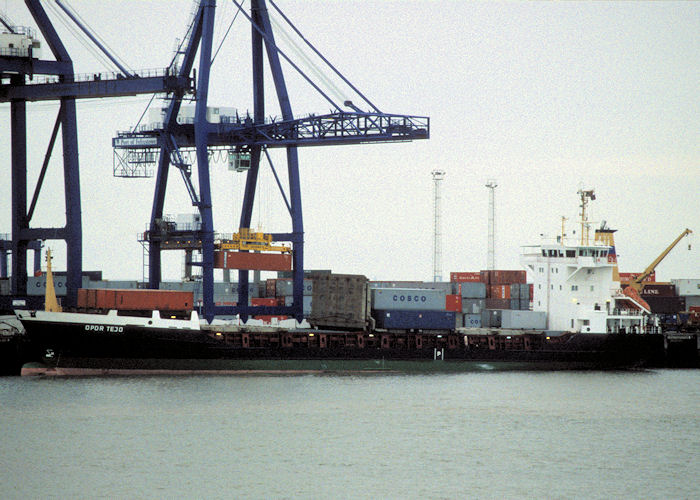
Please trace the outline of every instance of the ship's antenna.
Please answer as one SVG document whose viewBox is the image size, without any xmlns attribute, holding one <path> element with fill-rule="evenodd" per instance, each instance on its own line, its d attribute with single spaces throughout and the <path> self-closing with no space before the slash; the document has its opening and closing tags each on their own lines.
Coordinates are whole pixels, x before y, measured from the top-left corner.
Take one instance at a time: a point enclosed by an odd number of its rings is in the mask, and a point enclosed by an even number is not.
<svg viewBox="0 0 700 500">
<path fill-rule="evenodd" d="M 563 244 L 565 243 L 564 239 L 565 240 L 566 233 L 565 232 L 565 223 L 568 219 L 567 217 L 563 216 L 561 216 L 561 234 L 560 239 L 561 237 L 561 243 Z"/>
<path fill-rule="evenodd" d="M 487 267 L 488 270 L 495 270 L 495 189 L 497 186 L 496 180 L 490 178 L 485 185 L 489 190 L 489 204 L 488 227 L 488 244 Z"/>
<path fill-rule="evenodd" d="M 441 199 L 440 192 L 440 182 L 444 179 L 445 171 L 438 169 L 436 169 L 431 172 L 434 183 L 434 230 L 433 253 L 433 281 L 437 282 L 442 281 L 442 270 L 441 229 L 441 223 L 440 216 L 441 212 L 440 203 Z"/>
<path fill-rule="evenodd" d="M 581 206 L 580 204 L 581 212 L 580 214 L 581 218 L 581 238 L 580 245 L 588 245 L 590 224 L 589 225 L 588 216 L 586 210 L 589 200 L 596 200 L 595 194 L 593 189 L 587 190 L 579 189 L 577 193 L 580 197 L 581 201 Z"/>
</svg>

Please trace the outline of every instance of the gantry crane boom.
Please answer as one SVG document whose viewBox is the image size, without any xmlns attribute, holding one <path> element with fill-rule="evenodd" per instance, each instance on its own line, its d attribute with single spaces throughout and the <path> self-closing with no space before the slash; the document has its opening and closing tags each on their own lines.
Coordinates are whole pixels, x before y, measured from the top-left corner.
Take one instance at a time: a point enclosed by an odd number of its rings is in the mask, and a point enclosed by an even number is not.
<svg viewBox="0 0 700 500">
<path fill-rule="evenodd" d="M 253 112 L 241 118 L 237 115 L 215 123 L 195 117 L 194 123 L 177 123 L 178 98 L 171 101 L 162 124 L 149 130 L 143 129 L 121 132 L 113 139 L 115 162 L 119 162 L 121 172 L 136 172 L 148 162 L 157 167 L 156 191 L 151 218 L 151 229 L 155 231 L 162 216 L 168 169 L 171 163 L 182 172 L 193 204 L 200 212 L 203 227 L 195 237 L 201 242 L 202 289 L 204 316 L 209 321 L 217 314 L 225 315 L 240 314 L 244 320 L 250 314 L 286 314 L 301 319 L 303 299 L 304 238 L 298 153 L 298 147 L 309 146 L 409 141 L 429 138 L 429 117 L 384 113 L 357 92 L 373 110 L 365 112 L 349 100 L 342 103 L 353 111 L 347 111 L 324 95 L 334 108 L 330 113 L 300 117 L 293 114 L 281 64 L 282 57 L 294 68 L 299 69 L 276 44 L 266 0 L 250 0 L 250 15 L 234 0 L 238 9 L 252 24 Z M 250 156 L 239 226 L 240 231 L 250 227 L 261 156 L 270 148 L 285 148 L 287 153 L 288 197 L 283 194 L 291 220 L 292 230 L 287 233 L 272 233 L 272 240 L 292 243 L 293 305 L 264 310 L 248 306 L 248 270 L 239 270 L 238 306 L 216 306 L 213 300 L 213 254 L 215 247 L 211 225 L 212 209 L 207 152 L 213 150 L 227 150 L 235 154 L 243 153 Z M 264 87 L 265 54 L 282 118 L 269 119 L 265 111 Z M 158 288 L 161 276 L 160 253 L 163 247 L 158 239 L 149 239 L 149 287 Z M 182 151 L 192 152 L 197 151 L 199 192 L 195 193 L 189 174 L 190 164 L 171 161 Z M 209 69 L 201 60 L 196 94 L 197 114 L 204 115 L 206 110 L 206 82 L 204 78 Z M 206 10 L 213 18 L 213 0 L 202 0 L 199 20 Z M 206 32 L 206 24 L 202 20 L 200 29 Z M 316 90 L 321 90 L 302 74 Z M 271 0 L 270 5 L 280 12 Z"/>
<path fill-rule="evenodd" d="M 678 243 L 682 238 L 692 233 L 691 230 L 686 228 L 643 272 L 634 279 L 630 284 L 630 286 L 640 292 L 644 288 L 644 284 L 643 280 L 653 273 L 656 267 L 668 254 Z"/>
</svg>

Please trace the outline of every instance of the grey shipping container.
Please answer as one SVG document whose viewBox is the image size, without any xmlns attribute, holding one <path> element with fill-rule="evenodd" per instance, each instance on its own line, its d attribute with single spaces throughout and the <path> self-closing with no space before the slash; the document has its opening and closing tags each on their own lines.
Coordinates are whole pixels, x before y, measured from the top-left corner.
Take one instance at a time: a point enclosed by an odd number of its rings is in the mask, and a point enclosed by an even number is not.
<svg viewBox="0 0 700 500">
<path fill-rule="evenodd" d="M 304 278 L 312 279 L 314 276 L 325 275 L 329 275 L 332 273 L 331 270 L 304 270 Z M 278 271 L 277 274 L 277 278 L 288 279 L 293 279 L 293 271 Z"/>
<path fill-rule="evenodd" d="M 520 290 L 521 292 L 520 284 L 511 284 L 510 287 L 510 298 L 513 299 L 519 299 L 520 297 Z"/>
<path fill-rule="evenodd" d="M 31 275 L 27 279 L 27 295 L 32 296 L 41 296 L 46 294 L 46 275 L 36 277 Z M 66 283 L 67 279 L 66 276 L 54 276 L 54 288 L 56 296 L 66 296 Z M 87 276 L 83 276 L 81 284 L 82 288 L 87 288 L 90 283 L 90 278 Z"/>
<path fill-rule="evenodd" d="M 505 310 L 503 310 L 501 316 L 501 328 L 518 329 L 543 330 L 546 328 L 546 312 L 542 311 Z"/>
<path fill-rule="evenodd" d="M 523 299 L 521 298 L 520 300 L 518 309 L 521 310 L 530 310 L 530 303 L 529 299 Z"/>
<path fill-rule="evenodd" d="M 303 316 L 307 316 L 311 314 L 312 306 L 312 296 L 308 295 L 303 295 Z M 285 306 L 291 306 L 293 303 L 293 296 L 285 296 Z"/>
<path fill-rule="evenodd" d="M 465 314 L 480 314 L 485 307 L 486 299 L 462 298 L 462 312 Z"/>
<path fill-rule="evenodd" d="M 463 319 L 464 327 L 469 328 L 479 328 L 482 326 L 481 319 L 481 314 L 464 314 Z"/>
<path fill-rule="evenodd" d="M 447 294 L 454 294 L 454 284 L 450 282 L 431 282 L 409 281 L 374 281 L 370 283 L 370 289 L 423 289 L 442 290 Z"/>
<path fill-rule="evenodd" d="M 479 282 L 463 282 L 458 284 L 460 289 L 462 298 L 468 298 L 481 299 L 486 298 L 486 284 Z"/>
<path fill-rule="evenodd" d="M 275 284 L 276 290 L 275 296 L 280 297 L 284 297 L 289 295 L 293 295 L 293 280 L 289 279 L 277 279 Z M 313 293 L 313 281 L 310 279 L 304 279 L 303 286 L 303 295 L 311 296 Z"/>
<path fill-rule="evenodd" d="M 519 298 L 522 300 L 525 299 L 529 300 L 531 298 L 530 295 L 530 285 L 528 284 L 520 284 Z"/>
<path fill-rule="evenodd" d="M 372 289 L 372 308 L 380 310 L 411 310 L 434 311 L 444 311 L 446 308 L 446 294 L 445 290 L 424 289 Z"/>
<path fill-rule="evenodd" d="M 700 279 L 675 279 L 670 281 L 675 285 L 677 295 L 682 296 L 700 296 Z"/>
<path fill-rule="evenodd" d="M 370 318 L 370 297 L 368 293 L 367 278 L 361 275 L 329 274 L 324 274 L 313 277 L 312 311 L 308 318 L 310 325 L 321 327 L 366 328 Z"/>
<path fill-rule="evenodd" d="M 487 309 L 482 311 L 481 316 L 481 321 L 482 327 L 489 328 L 500 328 L 501 324 L 502 310 L 498 309 Z"/>
<path fill-rule="evenodd" d="M 510 301 L 510 309 L 518 310 L 520 307 L 520 300 L 516 298 L 515 299 L 511 298 Z"/>
</svg>

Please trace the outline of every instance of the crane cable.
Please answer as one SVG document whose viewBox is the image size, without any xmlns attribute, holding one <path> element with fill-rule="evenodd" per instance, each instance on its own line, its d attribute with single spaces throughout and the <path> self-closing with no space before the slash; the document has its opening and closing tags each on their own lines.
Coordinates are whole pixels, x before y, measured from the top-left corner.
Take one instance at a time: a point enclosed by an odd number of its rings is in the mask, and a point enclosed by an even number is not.
<svg viewBox="0 0 700 500">
<path fill-rule="evenodd" d="M 333 94 L 335 98 L 341 101 L 345 101 L 347 96 L 340 87 L 325 74 L 317 63 L 315 63 L 284 27 L 275 17 L 270 16 L 271 23 L 276 29 L 276 33 L 280 35 L 283 40 L 289 44 L 291 51 L 306 64 L 306 68 L 319 80 L 326 84 L 326 91 Z"/>
<path fill-rule="evenodd" d="M 95 57 L 96 60 L 103 65 L 105 69 L 112 70 L 112 67 L 109 63 L 108 58 L 100 51 L 95 48 L 93 44 L 85 40 L 85 35 L 71 22 L 66 19 L 66 14 L 63 12 L 50 2 L 46 4 L 50 11 L 51 10 L 54 15 L 84 48 Z"/>
</svg>

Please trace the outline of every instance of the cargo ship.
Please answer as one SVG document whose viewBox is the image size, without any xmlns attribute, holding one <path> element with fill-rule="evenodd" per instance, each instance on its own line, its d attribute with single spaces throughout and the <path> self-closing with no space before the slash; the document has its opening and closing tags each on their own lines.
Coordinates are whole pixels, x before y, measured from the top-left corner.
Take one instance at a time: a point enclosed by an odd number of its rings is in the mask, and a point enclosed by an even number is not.
<svg viewBox="0 0 700 500">
<path fill-rule="evenodd" d="M 192 306 L 192 293 L 163 290 L 119 290 L 81 289 L 76 310 L 21 310 L 15 311 L 26 331 L 31 361 L 23 366 L 22 375 L 60 376 L 149 374 L 348 373 L 431 373 L 502 369 L 533 370 L 582 369 L 612 369 L 642 366 L 651 357 L 654 348 L 651 336 L 643 335 L 646 323 L 641 304 L 633 297 L 613 293 L 612 266 L 607 257 L 611 247 L 599 242 L 595 245 L 544 245 L 524 259 L 525 264 L 572 267 L 584 283 L 595 282 L 602 292 L 580 299 L 581 310 L 564 310 L 563 314 L 575 314 L 574 328 L 551 329 L 543 319 L 549 311 L 553 322 L 560 321 L 550 293 L 547 312 L 535 310 L 484 310 L 485 325 L 464 327 L 466 315 L 445 309 L 452 300 L 444 287 L 399 288 L 382 283 L 371 283 L 363 276 L 326 273 L 310 276 L 313 304 L 306 324 L 291 319 L 279 321 L 276 325 L 262 325 L 260 321 L 202 321 Z M 496 284 L 503 271 L 484 271 L 483 279 Z M 480 287 L 458 286 L 467 296 L 488 286 L 483 282 Z M 535 280 L 533 300 L 541 307 L 540 281 Z M 487 323 L 499 312 L 499 327 Z M 55 301 L 47 296 L 47 305 Z"/>
</svg>

